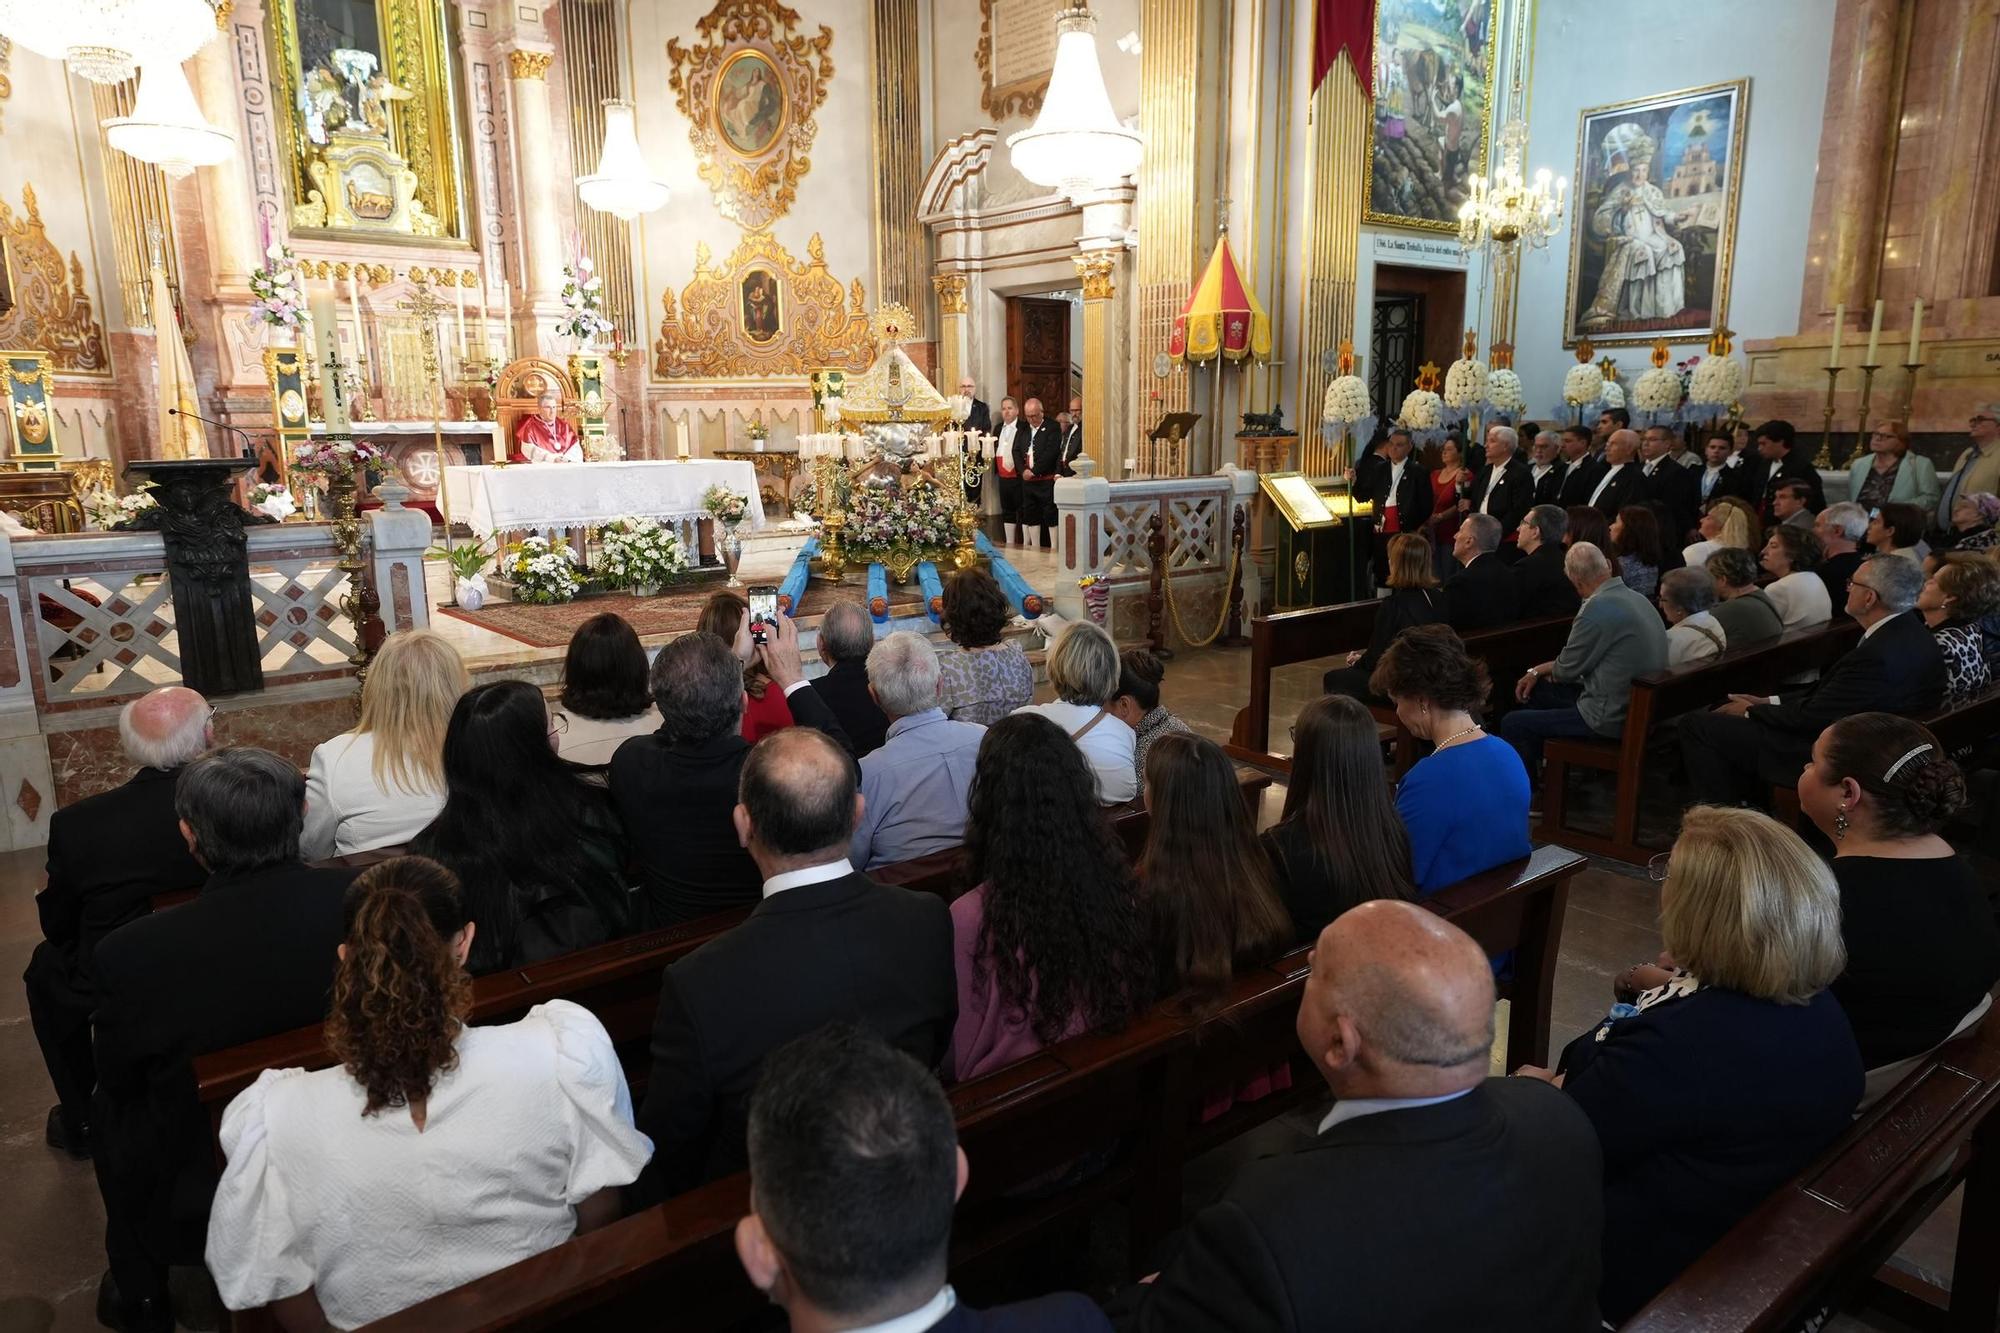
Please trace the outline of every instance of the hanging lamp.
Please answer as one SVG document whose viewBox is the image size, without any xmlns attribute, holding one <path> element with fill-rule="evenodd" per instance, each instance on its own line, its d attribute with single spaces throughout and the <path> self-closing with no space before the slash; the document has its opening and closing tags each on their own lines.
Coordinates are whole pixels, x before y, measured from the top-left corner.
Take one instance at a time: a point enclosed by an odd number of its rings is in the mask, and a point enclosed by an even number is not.
<svg viewBox="0 0 2000 1333">
<path fill-rule="evenodd" d="M 197 166 L 212 166 L 225 160 L 234 152 L 233 138 L 205 120 L 179 63 L 149 63 L 141 70 L 135 102 L 130 115 L 103 120 L 106 141 L 117 150 L 154 165 L 173 178 L 185 177 Z"/>
<path fill-rule="evenodd" d="M 637 142 L 633 104 L 623 99 L 607 99 L 602 102 L 605 120 L 604 140 L 596 172 L 576 179 L 579 196 L 588 207 L 611 213 L 628 222 L 642 214 L 656 211 L 669 201 L 669 185 L 651 175 Z"/>
<path fill-rule="evenodd" d="M 220 31 L 221 0 L 0 0 L 0 33 L 48 58 L 66 61 L 73 71 L 94 83 L 115 84 L 133 76 L 142 60 L 148 65 L 177 64 L 191 56 Z"/>
<path fill-rule="evenodd" d="M 1119 122 L 1107 95 L 1095 42 L 1096 15 L 1082 5 L 1060 11 L 1056 17 L 1058 38 L 1051 81 L 1034 126 L 1007 138 L 1014 169 L 1031 182 L 1059 190 L 1073 199 L 1115 183 L 1137 171 L 1143 152 L 1143 137 Z"/>
</svg>

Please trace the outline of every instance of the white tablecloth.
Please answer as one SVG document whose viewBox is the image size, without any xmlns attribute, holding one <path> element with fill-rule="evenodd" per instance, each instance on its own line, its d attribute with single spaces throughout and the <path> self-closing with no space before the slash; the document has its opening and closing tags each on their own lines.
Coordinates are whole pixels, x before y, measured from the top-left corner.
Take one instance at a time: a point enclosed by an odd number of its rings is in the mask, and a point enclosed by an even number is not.
<svg viewBox="0 0 2000 1333">
<path fill-rule="evenodd" d="M 755 468 L 748 461 L 692 460 L 460 466 L 444 468 L 444 487 L 450 518 L 483 537 L 506 531 L 581 528 L 628 515 L 675 523 L 703 517 L 702 496 L 710 486 L 720 484 L 749 497 L 746 530 L 763 526 L 764 518 Z"/>
</svg>

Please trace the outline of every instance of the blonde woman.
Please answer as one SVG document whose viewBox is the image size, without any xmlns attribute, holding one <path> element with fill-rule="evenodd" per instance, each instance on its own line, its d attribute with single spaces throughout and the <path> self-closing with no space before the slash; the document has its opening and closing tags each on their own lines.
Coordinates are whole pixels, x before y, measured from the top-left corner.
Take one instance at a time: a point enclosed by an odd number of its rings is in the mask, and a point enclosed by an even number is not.
<svg viewBox="0 0 2000 1333">
<path fill-rule="evenodd" d="M 444 804 L 443 740 L 454 706 L 471 682 L 457 651 L 443 638 L 430 630 L 408 630 L 389 635 L 375 659 L 363 690 L 359 721 L 354 728 L 315 747 L 308 773 L 302 854 L 308 861 L 406 843 L 433 820 Z"/>
<path fill-rule="evenodd" d="M 1085 621 L 1068 624 L 1056 637 L 1046 659 L 1047 673 L 1057 699 L 1015 710 L 1047 717 L 1075 742 L 1095 775 L 1099 800 L 1104 804 L 1128 803 L 1138 795 L 1134 730 L 1110 709 L 1121 680 L 1121 662 L 1115 643 L 1101 627 Z"/>
<path fill-rule="evenodd" d="M 1828 987 L 1845 969 L 1839 893 L 1833 872 L 1796 833 L 1761 813 L 1744 808 L 1694 807 L 1686 813 L 1674 849 L 1653 862 L 1661 888 L 1661 929 L 1673 972 L 1565 1049 L 1559 1075 L 1525 1066 L 1521 1072 L 1563 1085 L 1592 1120 L 1604 1151 L 1605 1227 L 1600 1305 L 1606 1321 L 1620 1325 L 1765 1198 L 1817 1157 L 1847 1126 L 1864 1087 L 1861 1058 L 1848 1020 Z"/>
<path fill-rule="evenodd" d="M 1912 503 L 1932 515 L 1938 508 L 1942 490 L 1934 465 L 1922 455 L 1911 453 L 1908 431 L 1901 421 L 1888 420 L 1873 428 L 1866 452 L 1851 464 L 1848 497 L 1868 510 L 1892 503 Z"/>
<path fill-rule="evenodd" d="M 1731 495 L 1719 497 L 1711 502 L 1698 523 L 1699 540 L 1685 547 L 1682 553 L 1683 565 L 1700 569 L 1715 551 L 1728 547 L 1750 551 L 1761 550 L 1763 543 L 1761 526 L 1753 508 L 1744 500 Z"/>
</svg>

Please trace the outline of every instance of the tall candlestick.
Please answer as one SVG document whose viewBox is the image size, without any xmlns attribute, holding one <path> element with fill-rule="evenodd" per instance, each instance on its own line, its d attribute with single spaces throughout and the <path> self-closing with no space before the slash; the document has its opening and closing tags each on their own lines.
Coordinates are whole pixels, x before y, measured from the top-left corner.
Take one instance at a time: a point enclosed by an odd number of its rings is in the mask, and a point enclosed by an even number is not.
<svg viewBox="0 0 2000 1333">
<path fill-rule="evenodd" d="M 510 362 L 514 356 L 514 337 L 512 321 L 511 294 L 510 282 L 503 277 L 501 284 L 500 314 L 502 323 L 505 354 Z"/>
<path fill-rule="evenodd" d="M 456 326 L 459 358 L 463 361 L 467 355 L 467 337 L 465 323 L 465 305 L 464 298 L 465 284 L 461 278 L 454 282 L 454 289 L 456 304 Z"/>
<path fill-rule="evenodd" d="M 1869 338 L 1864 365 L 1878 365 L 1878 347 L 1884 308 L 1884 301 L 1878 298 L 1875 303 Z"/>
<path fill-rule="evenodd" d="M 356 358 L 357 364 L 365 365 L 367 358 L 367 350 L 361 310 L 358 298 L 358 281 L 359 265 L 352 265 L 350 269 L 348 281 L 350 305 L 355 324 Z"/>
<path fill-rule="evenodd" d="M 1925 303 L 1919 298 L 1915 303 L 1913 312 L 1908 355 L 1908 364 L 1919 364 L 1920 338 Z"/>
<path fill-rule="evenodd" d="M 1837 304 L 1833 326 L 1833 339 L 1826 368 L 1833 369 L 1839 366 L 1844 334 L 1845 304 Z"/>
</svg>

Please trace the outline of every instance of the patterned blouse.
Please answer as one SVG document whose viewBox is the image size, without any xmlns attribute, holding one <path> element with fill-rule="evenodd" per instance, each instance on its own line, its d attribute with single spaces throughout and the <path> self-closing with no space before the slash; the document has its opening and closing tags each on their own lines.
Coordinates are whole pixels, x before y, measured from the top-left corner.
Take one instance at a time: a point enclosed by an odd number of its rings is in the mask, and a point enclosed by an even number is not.
<svg viewBox="0 0 2000 1333">
<path fill-rule="evenodd" d="M 1991 670 L 1980 625 L 1975 622 L 1952 622 L 1933 630 L 1946 667 L 1946 702 L 1956 704 L 1983 690 L 1991 681 Z"/>
<path fill-rule="evenodd" d="M 1134 761 L 1135 770 L 1143 793 L 1148 752 L 1151 744 L 1163 735 L 1173 732 L 1188 732 L 1192 729 L 1163 705 L 1157 705 L 1142 717 L 1136 729 Z"/>
<path fill-rule="evenodd" d="M 1034 690 L 1034 670 L 1017 642 L 1006 641 L 996 646 L 976 649 L 953 649 L 940 654 L 940 705 L 950 719 L 988 726 L 1031 702 Z"/>
<path fill-rule="evenodd" d="M 1649 599 L 1656 598 L 1660 571 L 1656 566 L 1646 563 L 1638 555 L 1625 555 L 1618 558 L 1622 581 L 1632 590 Z"/>
<path fill-rule="evenodd" d="M 1885 472 L 1870 466 L 1858 494 L 1853 501 L 1865 509 L 1878 507 L 1888 503 L 1900 471 L 1902 459 L 1898 458 L 1895 464 Z"/>
</svg>

